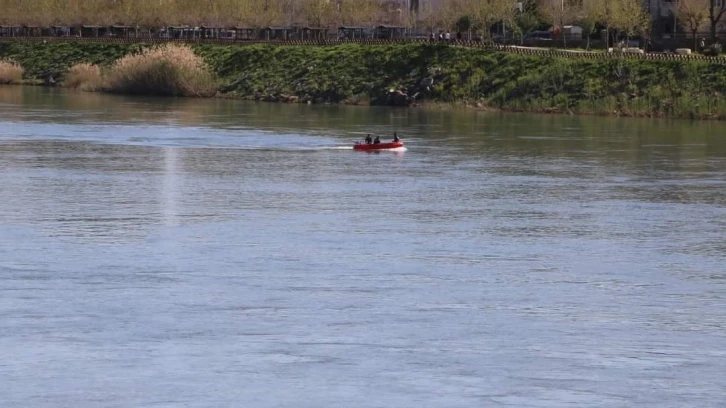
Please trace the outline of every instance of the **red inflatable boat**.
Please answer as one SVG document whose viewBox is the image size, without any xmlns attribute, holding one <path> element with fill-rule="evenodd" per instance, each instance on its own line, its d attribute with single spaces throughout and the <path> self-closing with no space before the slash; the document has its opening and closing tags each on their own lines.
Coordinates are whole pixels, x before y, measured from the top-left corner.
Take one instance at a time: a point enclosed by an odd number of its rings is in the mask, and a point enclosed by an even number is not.
<svg viewBox="0 0 726 408">
<path fill-rule="evenodd" d="M 404 146 L 403 142 L 398 142 L 382 143 L 374 144 L 370 144 L 362 143 L 358 142 L 353 146 L 354 150 L 377 150 L 390 149 L 399 148 Z"/>
</svg>

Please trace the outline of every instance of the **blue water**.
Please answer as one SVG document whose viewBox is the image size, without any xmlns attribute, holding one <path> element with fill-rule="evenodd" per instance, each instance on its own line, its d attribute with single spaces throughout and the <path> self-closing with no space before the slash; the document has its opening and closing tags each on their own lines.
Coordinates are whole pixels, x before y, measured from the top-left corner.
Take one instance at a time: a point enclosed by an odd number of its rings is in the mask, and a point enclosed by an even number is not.
<svg viewBox="0 0 726 408">
<path fill-rule="evenodd" d="M 721 407 L 726 405 L 726 331 L 726 144 L 720 140 L 724 125 L 606 119 L 257 104 L 239 102 L 119 98 L 14 87 L 0 89 L 0 407 L 602 407 Z M 364 153 L 348 149 L 368 131 L 389 137 L 395 129 L 405 137 L 407 152 Z"/>
</svg>

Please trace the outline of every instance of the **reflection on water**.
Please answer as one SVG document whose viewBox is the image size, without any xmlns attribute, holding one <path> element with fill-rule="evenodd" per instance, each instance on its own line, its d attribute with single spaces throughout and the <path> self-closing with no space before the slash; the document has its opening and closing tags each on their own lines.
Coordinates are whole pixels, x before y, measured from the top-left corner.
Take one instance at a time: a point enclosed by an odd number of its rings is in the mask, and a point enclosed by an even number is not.
<svg viewBox="0 0 726 408">
<path fill-rule="evenodd" d="M 490 406 L 717 407 L 723 403 L 725 288 L 726 143 L 719 136 L 725 124 L 533 115 L 504 115 L 480 112 L 266 104 L 221 100 L 131 98 L 24 87 L 0 87 L 0 381 L 6 406 L 60 407 L 137 406 L 304 406 Z M 395 129 L 405 138 L 407 153 L 361 153 L 349 148 L 367 132 L 390 137 Z"/>
<path fill-rule="evenodd" d="M 177 213 L 176 203 L 178 199 L 179 189 L 179 180 L 180 176 L 183 172 L 178 165 L 178 149 L 171 147 L 163 147 L 165 169 L 164 167 L 163 188 L 162 192 L 163 200 L 162 212 L 164 220 L 164 225 L 169 226 L 174 226 L 179 225 Z"/>
</svg>

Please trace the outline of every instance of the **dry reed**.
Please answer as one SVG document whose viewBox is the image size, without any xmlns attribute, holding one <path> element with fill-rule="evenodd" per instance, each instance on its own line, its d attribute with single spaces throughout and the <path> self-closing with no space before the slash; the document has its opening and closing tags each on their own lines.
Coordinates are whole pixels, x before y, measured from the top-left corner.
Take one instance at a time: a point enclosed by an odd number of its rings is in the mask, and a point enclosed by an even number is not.
<svg viewBox="0 0 726 408">
<path fill-rule="evenodd" d="M 128 94 L 199 97 L 212 96 L 216 91 L 216 84 L 211 70 L 201 57 L 195 54 L 191 48 L 184 45 L 167 44 L 159 47 L 146 49 L 139 54 L 126 55 L 115 62 L 106 73 L 104 89 L 110 92 Z"/>
<path fill-rule="evenodd" d="M 96 91 L 101 90 L 103 81 L 100 68 L 96 65 L 85 63 L 77 64 L 70 68 L 65 77 L 63 85 L 69 88 L 78 89 L 85 91 Z"/>
<path fill-rule="evenodd" d="M 0 84 L 8 84 L 17 83 L 21 81 L 24 73 L 24 69 L 20 65 L 14 61 L 10 60 L 0 60 Z"/>
</svg>

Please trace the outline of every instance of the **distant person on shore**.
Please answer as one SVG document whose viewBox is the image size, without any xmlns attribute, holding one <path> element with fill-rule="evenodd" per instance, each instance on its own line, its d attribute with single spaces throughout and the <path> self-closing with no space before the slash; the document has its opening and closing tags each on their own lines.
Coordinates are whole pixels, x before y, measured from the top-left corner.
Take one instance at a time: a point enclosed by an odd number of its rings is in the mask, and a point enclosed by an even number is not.
<svg viewBox="0 0 726 408">
<path fill-rule="evenodd" d="M 368 144 L 372 144 L 372 139 L 370 134 L 367 134 L 366 138 L 365 139 L 365 143 Z"/>
<path fill-rule="evenodd" d="M 461 31 L 458 31 L 456 37 L 457 40 L 460 41 L 462 40 L 462 35 Z"/>
<path fill-rule="evenodd" d="M 451 36 L 450 32 L 447 31 L 445 35 L 445 39 L 446 41 L 450 41 L 451 40 Z"/>
<path fill-rule="evenodd" d="M 431 31 L 429 38 L 431 42 L 434 42 L 435 40 L 435 35 L 433 31 Z"/>
<path fill-rule="evenodd" d="M 705 51 L 706 47 L 705 39 L 702 38 L 699 45 L 700 45 L 700 50 L 702 54 Z"/>
<path fill-rule="evenodd" d="M 373 144 L 379 144 L 381 143 L 380 140 L 379 136 L 376 136 L 373 142 Z"/>
</svg>

